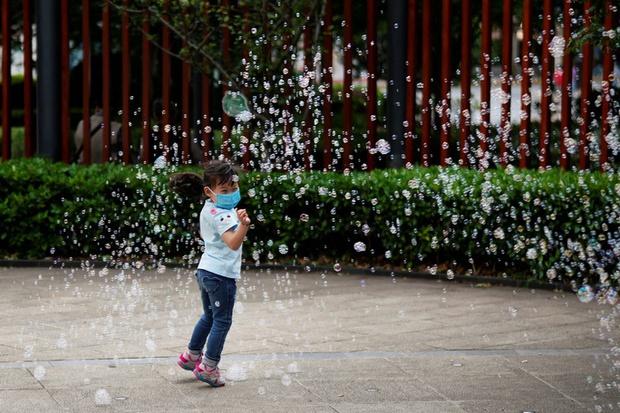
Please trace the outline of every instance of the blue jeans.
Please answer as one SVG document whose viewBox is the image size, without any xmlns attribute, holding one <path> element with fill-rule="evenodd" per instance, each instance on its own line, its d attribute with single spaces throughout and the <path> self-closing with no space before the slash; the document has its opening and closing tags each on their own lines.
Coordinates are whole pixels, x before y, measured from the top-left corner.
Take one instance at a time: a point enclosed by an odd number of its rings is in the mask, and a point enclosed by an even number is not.
<svg viewBox="0 0 620 413">
<path fill-rule="evenodd" d="M 233 308 L 235 300 L 236 290 L 236 279 L 225 277 L 200 269 L 199 268 L 195 274 L 200 288 L 203 307 L 203 314 L 197 322 L 194 328 L 193 333 L 188 346 L 189 350 L 201 351 L 207 342 L 207 348 L 205 356 L 216 363 L 220 361 L 221 355 L 226 337 L 232 323 Z"/>
</svg>

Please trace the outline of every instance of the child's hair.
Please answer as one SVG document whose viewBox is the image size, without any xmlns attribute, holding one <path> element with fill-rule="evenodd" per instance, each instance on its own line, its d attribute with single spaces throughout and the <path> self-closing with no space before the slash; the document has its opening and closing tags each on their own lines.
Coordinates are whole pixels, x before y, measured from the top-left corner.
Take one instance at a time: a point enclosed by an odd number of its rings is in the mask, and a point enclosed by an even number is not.
<svg viewBox="0 0 620 413">
<path fill-rule="evenodd" d="M 202 199 L 204 196 L 203 187 L 206 186 L 213 188 L 220 184 L 228 184 L 237 180 L 239 174 L 236 168 L 226 160 L 212 160 L 204 165 L 203 177 L 195 173 L 187 172 L 176 173 L 170 176 L 169 183 L 170 188 L 181 195 L 190 198 L 198 198 Z"/>
</svg>

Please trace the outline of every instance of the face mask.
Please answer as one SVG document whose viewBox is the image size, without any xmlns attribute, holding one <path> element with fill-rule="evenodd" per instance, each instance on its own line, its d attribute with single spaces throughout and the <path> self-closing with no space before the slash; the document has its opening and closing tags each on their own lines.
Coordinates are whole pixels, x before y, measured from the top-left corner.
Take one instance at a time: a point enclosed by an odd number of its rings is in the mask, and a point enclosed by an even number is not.
<svg viewBox="0 0 620 413">
<path fill-rule="evenodd" d="M 224 209 L 233 209 L 239 202 L 241 198 L 239 188 L 235 192 L 228 194 L 216 194 L 216 201 L 215 203 L 216 207 Z"/>
</svg>

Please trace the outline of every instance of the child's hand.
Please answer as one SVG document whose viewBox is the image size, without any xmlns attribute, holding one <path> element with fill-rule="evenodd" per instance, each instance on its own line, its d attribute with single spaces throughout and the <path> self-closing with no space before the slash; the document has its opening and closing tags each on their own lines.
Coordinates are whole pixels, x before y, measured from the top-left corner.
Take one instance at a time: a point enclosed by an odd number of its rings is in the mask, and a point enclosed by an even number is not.
<svg viewBox="0 0 620 413">
<path fill-rule="evenodd" d="M 241 209 L 237 210 L 237 215 L 240 222 L 244 225 L 249 226 L 251 222 L 251 220 L 246 210 L 244 209 Z"/>
</svg>

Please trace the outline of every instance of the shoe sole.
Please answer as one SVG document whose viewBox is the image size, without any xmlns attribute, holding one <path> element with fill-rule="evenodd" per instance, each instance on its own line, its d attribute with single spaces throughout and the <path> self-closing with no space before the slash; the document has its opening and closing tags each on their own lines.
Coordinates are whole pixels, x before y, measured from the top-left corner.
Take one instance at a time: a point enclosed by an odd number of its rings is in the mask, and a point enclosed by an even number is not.
<svg viewBox="0 0 620 413">
<path fill-rule="evenodd" d="M 177 361 L 177 365 L 180 367 L 185 370 L 192 371 L 194 370 L 195 366 L 195 365 L 190 367 L 190 366 L 185 364 L 180 361 Z"/>
<path fill-rule="evenodd" d="M 225 386 L 225 383 L 219 383 L 219 384 L 216 382 L 200 376 L 200 375 L 194 372 L 194 375 L 198 380 L 206 383 L 213 387 L 221 387 Z"/>
</svg>

